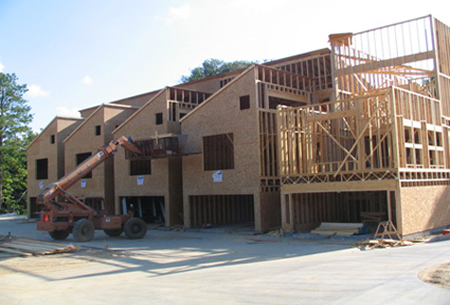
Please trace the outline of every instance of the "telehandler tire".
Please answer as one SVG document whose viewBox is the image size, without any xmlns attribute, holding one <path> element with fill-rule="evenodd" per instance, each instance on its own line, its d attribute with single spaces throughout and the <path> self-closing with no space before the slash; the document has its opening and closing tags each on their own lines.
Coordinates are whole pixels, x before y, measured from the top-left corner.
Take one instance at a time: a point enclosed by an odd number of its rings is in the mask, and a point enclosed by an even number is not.
<svg viewBox="0 0 450 305">
<path fill-rule="evenodd" d="M 124 231 L 126 236 L 131 239 L 138 239 L 142 238 L 146 235 L 147 231 L 147 226 L 145 222 L 142 219 L 138 218 L 132 218 L 128 220 L 127 220 L 124 225 Z"/>
<path fill-rule="evenodd" d="M 52 232 L 49 232 L 49 235 L 55 240 L 64 240 L 69 236 L 70 232 L 67 230 L 56 230 Z"/>
<path fill-rule="evenodd" d="M 95 228 L 92 222 L 87 219 L 79 219 L 75 224 L 72 231 L 74 239 L 79 242 L 86 242 L 91 241 L 93 237 L 95 232 Z"/>
</svg>

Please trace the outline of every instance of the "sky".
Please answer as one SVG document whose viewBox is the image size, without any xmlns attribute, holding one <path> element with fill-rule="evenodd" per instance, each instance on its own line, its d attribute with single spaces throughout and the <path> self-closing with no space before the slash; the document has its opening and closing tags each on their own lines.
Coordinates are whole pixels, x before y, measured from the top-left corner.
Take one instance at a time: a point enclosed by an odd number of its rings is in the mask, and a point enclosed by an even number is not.
<svg viewBox="0 0 450 305">
<path fill-rule="evenodd" d="M 204 60 L 212 58 L 227 61 L 246 60 L 262 62 L 291 56 L 328 47 L 328 34 L 350 32 L 355 33 L 431 14 L 445 24 L 450 25 L 450 2 L 445 0 L 411 0 L 369 1 L 325 0 L 312 1 L 296 0 L 65 0 L 0 0 L 0 72 L 17 74 L 19 84 L 26 84 L 29 91 L 24 96 L 31 107 L 34 118 L 30 126 L 37 132 L 46 127 L 55 116 L 79 117 L 79 110 L 179 84 L 181 76 L 190 74 L 191 70 L 201 65 Z"/>
</svg>

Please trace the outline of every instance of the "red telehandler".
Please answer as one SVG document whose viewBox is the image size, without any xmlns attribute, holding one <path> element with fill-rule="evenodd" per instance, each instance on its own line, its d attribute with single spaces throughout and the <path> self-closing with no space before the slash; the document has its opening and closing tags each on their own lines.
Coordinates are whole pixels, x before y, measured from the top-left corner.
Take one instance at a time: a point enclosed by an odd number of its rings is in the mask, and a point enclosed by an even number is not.
<svg viewBox="0 0 450 305">
<path fill-rule="evenodd" d="M 127 237 L 131 239 L 143 238 L 148 230 L 146 224 L 142 219 L 133 217 L 133 212 L 128 213 L 128 215 L 107 215 L 104 205 L 103 198 L 86 198 L 76 197 L 68 193 L 67 190 L 95 168 L 113 155 L 117 150 L 120 145 L 129 150 L 138 154 L 142 152 L 125 137 L 122 137 L 105 145 L 79 165 L 68 174 L 60 179 L 56 182 L 48 185 L 38 196 L 38 203 L 41 207 L 40 221 L 37 222 L 37 230 L 47 231 L 54 240 L 65 240 L 71 232 L 76 241 L 85 242 L 90 241 L 94 235 L 95 229 L 102 229 L 108 235 L 112 237 L 121 235 L 123 231 Z M 56 201 L 57 197 L 63 200 Z"/>
</svg>

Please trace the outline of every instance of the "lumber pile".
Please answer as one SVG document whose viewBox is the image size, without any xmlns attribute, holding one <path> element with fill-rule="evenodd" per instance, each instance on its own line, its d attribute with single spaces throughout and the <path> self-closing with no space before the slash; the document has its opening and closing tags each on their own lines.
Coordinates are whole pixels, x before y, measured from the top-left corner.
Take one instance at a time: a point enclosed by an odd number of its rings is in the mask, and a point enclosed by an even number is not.
<svg viewBox="0 0 450 305">
<path fill-rule="evenodd" d="M 59 253 L 72 252 L 78 250 L 78 246 L 63 244 L 56 243 L 52 242 L 45 242 L 29 239 L 22 238 L 6 237 L 0 235 L 0 252 L 1 256 L 22 256 L 43 255 L 47 255 Z"/>
<path fill-rule="evenodd" d="M 424 243 L 427 241 L 425 240 L 404 240 L 384 239 L 377 239 L 373 240 L 368 240 L 360 242 L 356 245 L 361 249 L 362 248 L 368 250 L 368 249 L 387 248 L 406 246 L 410 246 L 414 245 L 418 243 Z"/>
<path fill-rule="evenodd" d="M 323 222 L 319 227 L 315 229 L 310 232 L 311 234 L 331 236 L 351 236 L 359 233 L 363 226 L 363 224 L 361 223 L 327 223 Z"/>
</svg>

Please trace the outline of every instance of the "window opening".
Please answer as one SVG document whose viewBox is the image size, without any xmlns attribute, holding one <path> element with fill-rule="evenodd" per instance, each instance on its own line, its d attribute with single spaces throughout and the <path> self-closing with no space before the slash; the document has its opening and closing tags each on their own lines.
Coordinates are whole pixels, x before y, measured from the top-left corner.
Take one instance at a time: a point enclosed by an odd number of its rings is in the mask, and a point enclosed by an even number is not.
<svg viewBox="0 0 450 305">
<path fill-rule="evenodd" d="M 130 160 L 130 176 L 145 175 L 150 175 L 151 173 L 151 160 L 149 159 L 144 159 L 140 160 Z"/>
<path fill-rule="evenodd" d="M 248 95 L 244 96 L 241 96 L 240 99 L 239 103 L 240 107 L 240 111 L 241 110 L 249 109 L 250 107 L 250 96 Z"/>
<path fill-rule="evenodd" d="M 37 180 L 41 180 L 48 179 L 48 159 L 46 158 L 44 159 L 40 159 L 36 160 L 36 178 Z"/>
<path fill-rule="evenodd" d="M 90 152 L 86 152 L 88 153 L 81 153 L 76 155 L 76 163 L 77 167 L 79 165 L 93 154 Z M 92 177 L 92 172 L 90 172 L 83 177 L 85 179 L 93 178 Z"/>
<path fill-rule="evenodd" d="M 227 134 L 223 134 L 203 137 L 203 146 L 204 166 L 204 170 L 215 170 L 234 169 L 234 149 L 233 136 L 232 132 Z"/>
<path fill-rule="evenodd" d="M 161 113 L 156 113 L 155 115 L 156 125 L 160 125 L 163 124 L 163 114 Z"/>
</svg>

